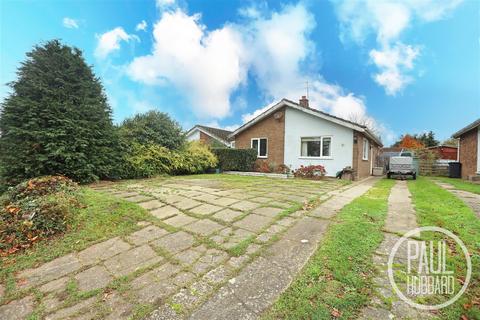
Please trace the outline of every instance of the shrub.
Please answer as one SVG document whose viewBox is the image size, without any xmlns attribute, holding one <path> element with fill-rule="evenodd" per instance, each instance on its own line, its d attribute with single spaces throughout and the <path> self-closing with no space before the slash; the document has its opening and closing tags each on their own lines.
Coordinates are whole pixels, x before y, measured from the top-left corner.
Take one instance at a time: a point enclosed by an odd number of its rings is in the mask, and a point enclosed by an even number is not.
<svg viewBox="0 0 480 320">
<path fill-rule="evenodd" d="M 171 150 L 176 149 L 181 149 L 186 141 L 180 125 L 176 121 L 172 120 L 167 113 L 156 111 L 149 111 L 145 113 L 136 115 L 132 118 L 126 118 L 118 129 L 118 131 L 122 139 L 127 140 L 131 143 L 136 143 L 144 145 L 158 145 L 167 148 Z"/>
<path fill-rule="evenodd" d="M 19 184 L 3 194 L 0 200 L 0 255 L 5 256 L 29 247 L 36 242 L 64 232 L 68 229 L 73 214 L 73 210 L 80 205 L 77 190 L 77 185 L 69 179 L 62 176 L 44 176 L 46 177 L 35 178 Z"/>
<path fill-rule="evenodd" d="M 63 44 L 56 39 L 39 46 L 35 46 L 18 68 L 17 79 L 9 84 L 12 92 L 3 102 L 0 108 L 0 161 L 3 166 L 2 175 L 5 182 L 12 187 L 25 179 L 38 176 L 62 174 L 80 182 L 88 182 L 101 178 L 108 177 L 113 165 L 110 154 L 115 143 L 111 112 L 102 84 L 93 72 L 92 67 L 87 65 L 80 50 Z"/>
<path fill-rule="evenodd" d="M 326 172 L 324 166 L 320 165 L 315 165 L 303 166 L 303 164 L 300 168 L 294 171 L 294 176 L 299 178 L 316 179 L 321 179 L 325 176 Z"/>
<path fill-rule="evenodd" d="M 185 145 L 183 149 L 176 151 L 157 145 L 143 145 L 136 143 L 133 144 L 129 153 L 125 156 L 124 177 L 132 178 L 149 177 L 164 174 L 189 174 L 205 172 L 208 169 L 217 166 L 217 160 L 214 154 L 210 151 L 208 147 L 198 142 L 190 142 Z"/>
<path fill-rule="evenodd" d="M 216 149 L 211 149 L 218 159 L 218 164 L 221 169 L 227 171 L 251 171 L 254 169 L 254 165 L 257 158 L 257 150 L 253 149 L 239 149 L 221 148 Z"/>
</svg>

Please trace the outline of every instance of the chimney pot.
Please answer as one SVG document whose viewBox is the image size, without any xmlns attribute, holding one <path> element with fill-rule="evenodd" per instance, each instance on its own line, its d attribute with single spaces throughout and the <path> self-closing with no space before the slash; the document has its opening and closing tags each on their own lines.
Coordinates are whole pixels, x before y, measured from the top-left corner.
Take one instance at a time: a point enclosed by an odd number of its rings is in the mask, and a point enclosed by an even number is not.
<svg viewBox="0 0 480 320">
<path fill-rule="evenodd" d="M 308 108 L 309 106 L 309 100 L 305 97 L 307 96 L 302 96 L 300 100 L 299 101 L 299 105 L 303 107 Z"/>
</svg>

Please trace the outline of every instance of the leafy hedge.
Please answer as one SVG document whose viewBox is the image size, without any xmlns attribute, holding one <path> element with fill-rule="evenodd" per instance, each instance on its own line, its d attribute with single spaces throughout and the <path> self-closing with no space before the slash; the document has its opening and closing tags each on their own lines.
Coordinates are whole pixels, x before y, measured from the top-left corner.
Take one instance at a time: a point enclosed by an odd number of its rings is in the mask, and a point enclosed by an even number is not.
<svg viewBox="0 0 480 320">
<path fill-rule="evenodd" d="M 208 147 L 198 142 L 190 142 L 184 146 L 181 150 L 170 150 L 164 147 L 155 144 L 145 145 L 133 143 L 129 151 L 124 157 L 123 173 L 121 173 L 123 178 L 131 178 L 150 177 L 163 174 L 186 174 L 201 173 L 210 168 L 214 168 L 217 164 L 217 160 Z"/>
<path fill-rule="evenodd" d="M 72 218 L 74 208 L 79 207 L 80 203 L 77 191 L 77 185 L 68 178 L 61 176 L 45 176 L 43 177 L 35 178 L 21 183 L 9 190 L 0 197 L 0 256 L 6 256 L 29 247 L 37 241 L 48 238 L 66 231 Z"/>
<path fill-rule="evenodd" d="M 254 165 L 257 158 L 257 151 L 254 149 L 240 149 L 220 148 L 212 149 L 212 152 L 217 156 L 218 160 L 219 167 L 223 170 L 228 171 L 251 171 L 254 169 Z"/>
</svg>

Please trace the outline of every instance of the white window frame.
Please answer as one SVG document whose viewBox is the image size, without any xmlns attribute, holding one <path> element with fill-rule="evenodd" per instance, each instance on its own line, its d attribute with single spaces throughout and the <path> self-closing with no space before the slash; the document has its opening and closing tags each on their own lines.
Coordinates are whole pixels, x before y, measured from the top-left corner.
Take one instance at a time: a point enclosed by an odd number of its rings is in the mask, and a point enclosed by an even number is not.
<svg viewBox="0 0 480 320">
<path fill-rule="evenodd" d="M 300 154 L 299 159 L 317 159 L 328 160 L 333 159 L 332 147 L 333 143 L 333 136 L 329 135 L 325 135 L 327 136 L 307 137 L 301 137 L 300 140 Z M 319 157 L 313 156 L 302 156 L 302 140 L 305 139 L 310 139 L 310 141 L 315 141 L 320 140 L 320 151 L 321 155 Z M 326 138 L 330 138 L 330 155 L 328 156 L 323 156 L 323 140 Z"/>
<path fill-rule="evenodd" d="M 268 158 L 268 147 L 269 143 L 268 142 L 268 138 L 264 137 L 259 137 L 261 138 L 252 138 L 251 141 L 251 148 L 253 148 L 253 141 L 256 140 L 258 141 L 257 146 L 257 158 L 261 158 L 264 159 Z M 260 153 L 260 140 L 262 140 L 262 139 L 266 140 L 266 154 L 265 156 L 261 156 Z"/>
<path fill-rule="evenodd" d="M 369 143 L 368 139 L 364 138 L 363 137 L 362 154 L 362 160 L 368 161 L 369 157 Z"/>
</svg>

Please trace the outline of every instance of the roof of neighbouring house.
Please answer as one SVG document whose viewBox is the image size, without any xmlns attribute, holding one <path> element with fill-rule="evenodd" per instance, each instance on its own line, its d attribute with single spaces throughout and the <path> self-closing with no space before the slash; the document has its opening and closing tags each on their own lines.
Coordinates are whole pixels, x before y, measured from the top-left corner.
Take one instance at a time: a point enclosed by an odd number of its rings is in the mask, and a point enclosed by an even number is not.
<svg viewBox="0 0 480 320">
<path fill-rule="evenodd" d="M 232 141 L 229 137 L 229 135 L 233 132 L 226 130 L 200 125 L 197 124 L 186 133 L 187 135 L 194 131 L 196 129 L 197 129 L 214 138 L 221 141 L 225 142 Z"/>
<path fill-rule="evenodd" d="M 246 129 L 250 127 L 282 107 L 290 107 L 319 117 L 338 124 L 355 130 L 364 133 L 368 137 L 375 141 L 379 146 L 383 146 L 383 145 L 379 137 L 372 133 L 366 126 L 335 116 L 334 116 L 322 111 L 308 107 L 300 106 L 300 104 L 284 98 L 279 102 L 274 105 L 263 112 L 256 117 L 247 122 L 230 134 L 230 138 L 234 136 Z"/>
<path fill-rule="evenodd" d="M 427 147 L 427 149 L 445 148 L 450 148 L 457 149 L 457 146 L 445 145 L 439 145 L 435 146 Z"/>
<path fill-rule="evenodd" d="M 465 127 L 461 129 L 452 135 L 453 138 L 458 138 L 465 133 L 475 128 L 480 126 L 480 119 L 477 119 L 477 120 Z"/>
</svg>

